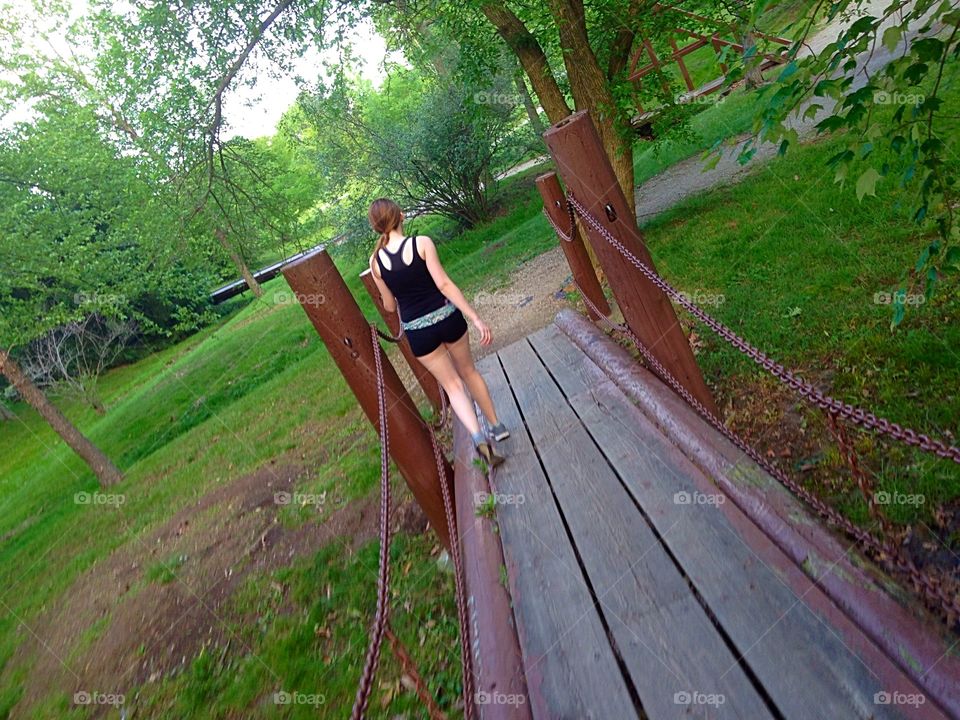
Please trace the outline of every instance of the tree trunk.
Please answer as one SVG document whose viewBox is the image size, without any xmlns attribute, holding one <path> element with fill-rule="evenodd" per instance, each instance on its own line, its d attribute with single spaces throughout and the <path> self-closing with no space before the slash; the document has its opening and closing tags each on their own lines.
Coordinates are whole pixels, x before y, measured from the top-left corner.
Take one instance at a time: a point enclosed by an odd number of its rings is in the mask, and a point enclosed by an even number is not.
<svg viewBox="0 0 960 720">
<path fill-rule="evenodd" d="M 755 38 L 752 32 L 748 30 L 744 32 L 742 40 L 744 59 L 744 68 L 745 84 L 747 88 L 756 88 L 760 86 L 765 82 L 760 68 L 761 59 L 755 52 L 752 57 L 747 57 L 747 53 L 756 46 Z"/>
<path fill-rule="evenodd" d="M 27 403 L 31 405 L 61 438 L 86 462 L 99 480 L 102 488 L 122 481 L 122 474 L 104 453 L 82 434 L 47 398 L 22 371 L 15 361 L 10 357 L 7 350 L 0 349 L 0 371 L 11 383 Z"/>
<path fill-rule="evenodd" d="M 233 262 L 240 272 L 255 297 L 259 298 L 263 296 L 263 291 L 260 285 L 254 277 L 248 266 L 240 255 L 233 247 L 228 240 L 226 233 L 222 228 L 216 228 L 215 233 L 216 239 L 230 256 Z"/>
<path fill-rule="evenodd" d="M 538 136 L 542 136 L 546 128 L 541 119 L 537 108 L 526 85 L 525 74 L 521 68 L 518 68 L 515 78 L 516 85 L 530 122 L 532 129 Z"/>
<path fill-rule="evenodd" d="M 540 44 L 523 23 L 504 3 L 500 2 L 483 4 L 481 10 L 507 44 L 516 55 L 528 77 L 541 105 L 553 125 L 570 115 L 571 111 L 561 91 Z"/>
<path fill-rule="evenodd" d="M 587 35 L 582 5 L 574 0 L 549 0 L 548 5 L 559 31 L 565 66 L 577 109 L 585 109 L 589 111 L 628 203 L 631 213 L 635 214 L 634 168 L 629 124 L 621 118 L 614 101 L 606 75 L 600 66 Z"/>
</svg>

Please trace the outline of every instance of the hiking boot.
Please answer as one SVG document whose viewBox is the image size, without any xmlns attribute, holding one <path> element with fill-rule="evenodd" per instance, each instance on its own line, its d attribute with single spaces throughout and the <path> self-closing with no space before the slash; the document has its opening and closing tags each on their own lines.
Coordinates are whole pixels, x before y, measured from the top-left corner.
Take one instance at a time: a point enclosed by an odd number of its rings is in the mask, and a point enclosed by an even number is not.
<svg viewBox="0 0 960 720">
<path fill-rule="evenodd" d="M 484 441 L 476 445 L 478 453 L 486 463 L 489 468 L 495 468 L 504 462 L 505 458 L 497 452 L 491 443 Z"/>
<path fill-rule="evenodd" d="M 510 437 L 510 432 L 506 428 L 502 422 L 499 422 L 491 428 L 491 432 L 494 439 L 499 442 L 504 440 Z"/>
</svg>

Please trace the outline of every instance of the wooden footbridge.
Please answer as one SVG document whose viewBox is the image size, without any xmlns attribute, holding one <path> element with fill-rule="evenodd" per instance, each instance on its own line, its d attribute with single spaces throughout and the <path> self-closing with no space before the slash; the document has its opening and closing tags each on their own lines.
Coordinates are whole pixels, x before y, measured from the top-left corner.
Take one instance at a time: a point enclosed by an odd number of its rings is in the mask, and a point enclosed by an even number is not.
<svg viewBox="0 0 960 720">
<path fill-rule="evenodd" d="M 812 516 L 626 353 L 587 321 L 565 310 L 555 323 L 480 363 L 498 411 L 514 435 L 501 446 L 510 459 L 493 473 L 486 490 L 483 476 L 465 462 L 458 466 L 457 487 L 476 501 L 494 493 L 496 513 L 463 519 L 459 530 L 466 549 L 470 598 L 488 598 L 497 577 L 489 567 L 484 577 L 471 563 L 472 534 L 500 537 L 506 578 L 504 617 L 487 617 L 478 607 L 475 644 L 478 699 L 492 704 L 481 717 L 588 718 L 846 718 L 957 717 L 960 675 L 950 642 L 887 594 L 876 574 L 864 568 L 849 547 L 820 529 Z M 498 623 L 516 630 L 512 657 L 504 652 L 503 638 L 485 645 L 486 633 L 503 632 Z M 491 655 L 516 673 L 499 678 L 488 672 Z M 469 436 L 458 428 L 459 454 L 469 454 Z M 495 707 L 523 696 L 528 707 Z M 936 683 L 942 704 L 933 697 L 931 683 Z M 473 552 L 484 552 L 482 539 Z"/>
<path fill-rule="evenodd" d="M 566 191 L 552 172 L 538 179 L 547 215 L 556 228 L 591 320 L 565 309 L 553 324 L 479 362 L 501 418 L 513 434 L 500 446 L 509 460 L 489 474 L 479 466 L 467 431 L 455 422 L 452 463 L 442 452 L 325 251 L 316 252 L 285 267 L 283 271 L 383 442 L 455 563 L 462 648 L 465 717 L 530 719 L 713 718 L 960 718 L 960 635 L 956 634 L 958 601 L 898 554 L 812 497 L 725 428 L 670 302 L 677 303 L 837 420 L 854 423 L 960 463 L 960 450 L 835 402 L 815 391 L 677 294 L 657 275 L 588 116 L 579 112 L 544 135 Z M 384 460 L 381 567 L 376 620 L 352 718 L 363 717 L 384 636 L 389 638 L 432 718 L 443 717 L 399 641 L 389 631 L 390 481 Z M 589 261 L 579 225 L 600 260 L 628 334 L 644 357 L 644 366 L 593 323 L 612 314 Z M 401 339 L 400 346 L 431 403 L 441 409 L 442 397 Z M 916 592 L 908 592 L 887 574 L 889 569 Z M 394 333 L 397 318 L 382 313 Z"/>
</svg>

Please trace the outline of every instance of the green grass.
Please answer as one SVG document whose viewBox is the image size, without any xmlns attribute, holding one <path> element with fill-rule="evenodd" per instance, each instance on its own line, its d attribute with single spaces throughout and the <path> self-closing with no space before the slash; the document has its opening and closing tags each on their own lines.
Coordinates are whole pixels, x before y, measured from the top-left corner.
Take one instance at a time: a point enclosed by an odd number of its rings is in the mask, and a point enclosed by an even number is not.
<svg viewBox="0 0 960 720">
<path fill-rule="evenodd" d="M 786 0 L 774 4 L 765 11 L 758 24 L 759 29 L 767 34 L 782 35 L 794 40 L 806 24 L 798 24 L 807 21 L 810 11 L 818 4 L 818 0 Z M 815 27 L 822 22 L 829 7 L 828 3 L 823 3 L 815 19 Z"/>
<path fill-rule="evenodd" d="M 380 473 L 377 439 L 300 307 L 289 302 L 283 278 L 266 283 L 264 300 L 236 302 L 234 313 L 184 341 L 107 374 L 99 387 L 109 412 L 102 417 L 76 402 L 61 403 L 67 415 L 122 466 L 127 478 L 110 492 L 124 496 L 120 506 L 77 504 L 75 494 L 97 490 L 91 473 L 32 411 L 22 404 L 14 407 L 18 420 L 0 424 L 0 719 L 19 701 L 38 658 L 16 654 L 48 612 L 70 597 L 76 582 L 118 552 L 137 551 L 170 518 L 232 479 L 288 461 L 308 469 L 296 490 L 325 496 L 322 506 L 286 506 L 278 515 L 284 529 L 322 521 L 338 508 L 374 493 Z M 839 191 L 822 167 L 836 140 L 795 149 L 739 183 L 689 200 L 645 226 L 659 271 L 689 293 L 723 294 L 724 302 L 712 310 L 725 322 L 776 358 L 827 384 L 840 397 L 937 436 L 955 431 L 960 411 L 960 295 L 955 284 L 942 286 L 934 300 L 909 313 L 901 328 L 890 332 L 890 307 L 874 303 L 874 294 L 895 286 L 925 240 L 886 187 L 860 205 L 849 188 Z M 229 653 L 211 645 L 189 660 L 184 670 L 139 688 L 115 688 L 137 698 L 137 718 L 343 717 L 352 700 L 373 607 L 377 544 L 368 542 L 353 553 L 335 541 L 311 557 L 293 558 L 286 568 L 248 574 L 223 616 L 233 640 Z M 410 601 L 409 610 L 396 602 L 393 626 L 415 657 L 448 712 L 460 689 L 451 578 L 435 567 L 432 537 L 399 535 L 392 553 L 398 596 Z M 443 223 L 426 221 L 446 268 L 467 293 L 498 287 L 516 267 L 556 245 L 529 180 L 542 167 L 504 184 L 507 212 L 485 226 L 452 238 Z M 960 480 L 953 468 L 896 451 L 878 469 L 880 490 L 926 494 L 925 505 L 890 508 L 898 522 L 930 521 L 933 508 L 960 496 Z M 662 147 L 659 157 L 637 150 L 638 181 L 748 126 L 753 96 L 735 95 L 693 118 L 699 141 Z M 728 398 L 757 381 L 754 367 L 701 330 L 706 344 L 699 358 L 709 380 Z M 117 604 L 185 581 L 193 559 L 164 553 L 143 563 L 136 585 L 116 598 Z M 412 694 L 398 690 L 399 669 L 386 649 L 370 716 L 420 713 Z M 70 688 L 57 686 L 25 713 L 38 718 L 88 717 L 70 703 Z M 373 305 L 358 278 L 366 260 L 342 251 L 334 258 L 368 319 L 375 319 Z M 111 613 L 78 629 L 64 662 L 76 663 L 109 626 Z M 323 701 L 322 705 L 274 705 L 273 692 L 300 692 Z M 845 512 L 861 520 L 865 510 L 854 492 L 837 499 Z M 387 691 L 396 693 L 385 708 L 379 703 Z"/>
<path fill-rule="evenodd" d="M 645 141 L 635 145 L 634 160 L 635 182 L 638 186 L 678 162 L 711 148 L 719 141 L 745 133 L 751 129 L 754 115 L 761 101 L 756 93 L 735 92 L 727 96 L 712 95 L 702 99 L 710 104 L 690 119 L 691 136 L 674 139 L 664 138 L 653 142 Z"/>
<path fill-rule="evenodd" d="M 61 401 L 65 414 L 122 467 L 125 481 L 106 492 L 123 497 L 122 504 L 78 504 L 74 494 L 97 492 L 97 483 L 89 470 L 25 404 L 13 405 L 17 419 L 0 425 L 0 613 L 0 719 L 19 701 L 38 657 L 16 654 L 47 615 L 69 597 L 76 582 L 118 552 L 146 553 L 145 541 L 168 519 L 234 478 L 287 461 L 308 469 L 296 491 L 329 497 L 320 507 L 287 506 L 278 513 L 284 528 L 322 520 L 354 500 L 370 496 L 379 483 L 379 449 L 376 437 L 301 308 L 292 302 L 282 277 L 264 284 L 265 298 L 235 302 L 236 310 L 214 325 L 173 346 L 105 374 L 99 388 L 108 410 L 103 417 L 77 402 Z M 140 691 L 137 717 L 342 717 L 352 701 L 374 603 L 376 542 L 351 555 L 338 540 L 312 558 L 300 558 L 279 572 L 248 576 L 225 623 L 247 643 L 236 645 L 222 662 L 217 648 L 209 648 L 190 662 L 188 670 L 141 688 L 117 688 L 129 697 Z M 394 627 L 413 652 L 448 712 L 460 689 L 451 580 L 434 565 L 432 536 L 399 537 L 393 552 L 397 586 L 411 605 L 395 608 Z M 504 281 L 510 270 L 554 244 L 528 173 L 503 185 L 512 209 L 486 226 L 454 238 L 437 237 L 442 259 L 467 292 Z M 150 558 L 142 566 L 140 578 L 116 603 L 183 582 L 194 559 L 176 554 Z M 416 699 L 397 685 L 399 673 L 387 649 L 380 678 L 391 683 L 394 700 L 381 709 L 384 690 L 375 689 L 371 717 L 415 712 Z M 71 704 L 71 674 L 64 670 L 64 680 L 28 711 L 35 718 L 87 717 L 87 710 Z M 368 318 L 375 318 L 374 307 L 358 278 L 363 263 L 335 253 L 335 259 Z M 76 664 L 107 625 L 103 617 L 80 629 L 65 662 Z M 322 706 L 274 706 L 271 695 L 280 689 L 326 695 Z M 333 640 L 315 635 L 318 621 L 327 618 Z M 193 517 L 204 524 L 218 521 L 215 512 Z M 281 603 L 275 596 L 277 585 L 290 590 Z M 397 499 L 406 497 L 405 485 L 397 478 Z"/>
<path fill-rule="evenodd" d="M 877 197 L 858 202 L 851 188 L 839 189 L 824 168 L 825 160 L 837 150 L 838 139 L 803 146 L 755 171 L 746 180 L 690 199 L 646 224 L 645 232 L 660 272 L 690 294 L 723 296 L 723 303 L 706 309 L 779 361 L 802 370 L 845 401 L 861 404 L 897 422 L 941 438 L 956 432 L 960 406 L 960 291 L 955 282 L 944 283 L 931 301 L 911 311 L 897 331 L 890 331 L 891 307 L 875 302 L 875 294 L 894 290 L 929 238 L 912 221 L 909 203 L 900 204 L 890 188 L 879 188 Z M 888 507 L 889 514 L 898 522 L 931 522 L 935 508 L 960 496 L 960 475 L 954 465 L 892 446 L 880 452 L 867 437 L 861 439 L 861 448 L 874 462 L 879 490 L 924 494 L 926 503 Z M 707 377 L 731 398 L 760 370 L 705 329 L 698 330 L 707 344 L 699 359 Z M 839 499 L 845 511 L 862 521 L 866 510 L 855 491 Z"/>
<path fill-rule="evenodd" d="M 910 270 L 935 233 L 933 226 L 918 226 L 911 220 L 917 204 L 915 187 L 908 192 L 892 187 L 894 180 L 880 181 L 876 196 L 858 202 L 852 187 L 836 185 L 826 161 L 844 145 L 842 136 L 805 144 L 756 169 L 744 180 L 689 199 L 651 220 L 644 229 L 660 271 L 690 294 L 725 298 L 713 310 L 723 321 L 774 358 L 797 368 L 841 399 L 955 444 L 960 406 L 960 293 L 955 276 L 944 278 L 931 301 L 910 308 L 904 324 L 891 331 L 892 306 L 877 301 L 876 296 L 903 288 L 922 299 L 924 285 Z M 856 440 L 875 478 L 877 490 L 924 497 L 924 503 L 889 505 L 885 512 L 897 523 L 935 525 L 940 507 L 954 505 L 960 496 L 960 474 L 954 464 L 861 434 Z M 697 329 L 706 344 L 699 360 L 709 379 L 729 398 L 741 398 L 745 387 L 758 389 L 758 369 L 704 328 Z M 748 108 L 716 105 L 695 117 L 704 135 L 718 139 L 738 133 L 738 120 L 749 120 Z M 638 180 L 694 151 L 695 146 L 668 145 L 663 157 L 655 160 L 648 148 L 637 147 Z M 944 115 L 955 118 L 960 110 L 960 86 L 956 67 L 950 67 L 943 80 Z M 857 493 L 829 487 L 825 491 L 851 518 L 866 520 L 866 507 Z M 828 449 L 820 459 L 820 477 L 846 472 L 836 451 Z M 824 417 L 818 412 L 804 414 L 802 420 L 811 435 L 823 431 Z M 956 133 L 944 133 L 954 160 L 960 151 Z M 956 532 L 945 541 L 955 553 L 960 547 Z M 877 115 L 880 123 L 894 111 L 888 108 Z"/>
<path fill-rule="evenodd" d="M 375 603 L 375 583 L 368 581 L 377 564 L 377 545 L 371 542 L 351 557 L 334 545 L 270 577 L 253 577 L 234 598 L 236 614 L 255 615 L 260 621 L 240 628 L 237 641 L 257 650 L 252 654 L 221 658 L 216 651 L 202 651 L 183 674 L 160 685 L 145 688 L 141 706 L 147 717 L 208 718 L 249 716 L 252 711 L 259 717 L 343 717 L 351 706 L 367 646 L 370 609 Z M 448 709 L 459 696 L 461 687 L 455 613 L 448 611 L 453 589 L 452 577 L 439 572 L 429 558 L 432 542 L 429 537 L 398 536 L 390 553 L 394 571 L 394 597 L 417 599 L 414 612 L 404 610 L 401 602 L 395 602 L 390 625 L 413 654 L 435 698 Z M 410 692 L 397 692 L 400 668 L 385 641 L 378 678 L 395 693 L 387 714 L 380 706 L 380 693 L 375 692 L 371 705 L 372 717 L 421 712 L 419 701 Z M 297 693 L 302 703 L 274 704 L 274 693 Z M 284 610 L 285 601 L 299 609 L 295 614 Z M 333 587 L 331 595 L 322 590 Z"/>
</svg>

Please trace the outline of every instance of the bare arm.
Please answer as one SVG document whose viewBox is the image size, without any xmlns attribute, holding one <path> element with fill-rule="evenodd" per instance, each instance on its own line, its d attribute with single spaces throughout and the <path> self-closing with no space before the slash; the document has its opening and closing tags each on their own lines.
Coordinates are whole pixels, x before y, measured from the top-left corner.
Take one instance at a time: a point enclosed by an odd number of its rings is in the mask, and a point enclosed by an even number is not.
<svg viewBox="0 0 960 720">
<path fill-rule="evenodd" d="M 395 297 L 383 281 L 379 273 L 379 269 L 375 260 L 375 256 L 371 256 L 370 261 L 370 269 L 376 286 L 379 290 L 384 308 L 389 313 L 397 312 L 397 306 Z"/>
<path fill-rule="evenodd" d="M 492 341 L 492 334 L 490 330 L 467 300 L 456 284 L 449 278 L 441 264 L 434 244 L 430 238 L 425 236 L 417 236 L 417 247 L 421 256 L 425 261 L 431 276 L 440 292 L 446 297 L 462 312 L 466 319 L 473 323 L 481 334 L 481 345 L 489 345 Z"/>
</svg>

